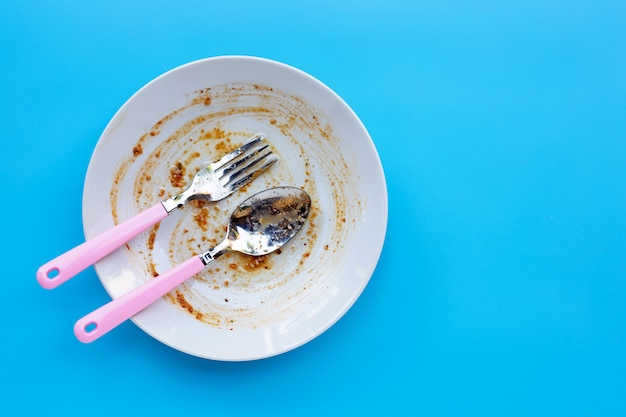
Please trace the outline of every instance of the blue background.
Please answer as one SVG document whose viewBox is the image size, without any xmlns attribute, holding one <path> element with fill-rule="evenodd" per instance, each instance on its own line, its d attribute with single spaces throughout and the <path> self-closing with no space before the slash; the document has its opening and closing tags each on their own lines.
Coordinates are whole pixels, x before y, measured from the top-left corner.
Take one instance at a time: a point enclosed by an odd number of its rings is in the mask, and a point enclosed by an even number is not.
<svg viewBox="0 0 626 417">
<path fill-rule="evenodd" d="M 0 398 L 3 407 L 17 406 L 11 415 L 314 415 L 537 416 L 626 416 L 626 2 L 593 0 L 496 2 L 480 1 L 176 1 L 110 1 L 103 2 L 8 0 L 0 4 L 0 176 L 3 182 L 3 275 Z M 109 300 L 92 268 L 53 292 L 41 289 L 34 279 L 38 266 L 82 241 L 81 206 L 83 180 L 92 151 L 110 118 L 135 91 L 163 72 L 193 60 L 225 54 L 257 55 L 291 64 L 320 79 L 347 101 L 369 129 L 384 165 L 389 191 L 388 234 L 378 267 L 359 301 L 334 327 L 305 346 L 271 359 L 240 363 L 213 362 L 185 355 L 153 340 L 129 322 L 90 346 L 79 343 L 71 333 L 74 320 Z"/>
</svg>

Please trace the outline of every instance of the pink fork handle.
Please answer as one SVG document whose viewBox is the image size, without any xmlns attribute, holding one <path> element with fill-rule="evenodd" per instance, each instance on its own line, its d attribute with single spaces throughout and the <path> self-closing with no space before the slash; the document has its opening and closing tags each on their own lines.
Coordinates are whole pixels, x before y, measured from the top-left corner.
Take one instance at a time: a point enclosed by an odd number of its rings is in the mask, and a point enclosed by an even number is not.
<svg viewBox="0 0 626 417">
<path fill-rule="evenodd" d="M 53 289 L 112 252 L 139 234 L 169 215 L 162 204 L 159 203 L 123 222 L 61 255 L 40 267 L 36 275 L 39 284 L 46 289 Z"/>
<path fill-rule="evenodd" d="M 205 265 L 200 256 L 194 256 L 165 273 L 153 279 L 108 303 L 80 319 L 75 323 L 74 330 L 75 335 L 81 342 L 89 343 L 97 339 L 150 305 L 189 278 L 203 270 Z"/>
</svg>

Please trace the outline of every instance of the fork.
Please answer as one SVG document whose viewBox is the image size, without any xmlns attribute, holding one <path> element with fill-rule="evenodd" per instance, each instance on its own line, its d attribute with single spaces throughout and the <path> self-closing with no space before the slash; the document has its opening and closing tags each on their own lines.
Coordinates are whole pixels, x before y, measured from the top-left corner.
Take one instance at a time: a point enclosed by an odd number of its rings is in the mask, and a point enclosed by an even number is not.
<svg viewBox="0 0 626 417">
<path fill-rule="evenodd" d="M 271 150 L 263 133 L 258 133 L 245 144 L 225 155 L 220 159 L 201 168 L 195 176 L 189 187 L 179 194 L 157 204 L 70 250 L 41 266 L 36 273 L 37 280 L 43 288 L 52 289 L 57 287 L 115 250 L 150 227 L 161 221 L 175 210 L 182 207 L 189 201 L 198 199 L 213 202 L 223 199 L 249 183 L 279 159 Z"/>
</svg>

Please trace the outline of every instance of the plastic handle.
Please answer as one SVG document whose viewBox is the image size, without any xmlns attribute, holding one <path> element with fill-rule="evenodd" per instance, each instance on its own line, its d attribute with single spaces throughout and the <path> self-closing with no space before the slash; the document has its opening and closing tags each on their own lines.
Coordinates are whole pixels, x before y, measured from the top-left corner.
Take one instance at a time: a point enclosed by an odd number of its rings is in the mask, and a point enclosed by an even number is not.
<svg viewBox="0 0 626 417">
<path fill-rule="evenodd" d="M 159 203 L 123 222 L 61 255 L 40 267 L 37 272 L 37 280 L 41 286 L 47 289 L 55 288 L 112 252 L 145 230 L 167 217 L 168 213 L 162 204 Z"/>
<path fill-rule="evenodd" d="M 90 343 L 105 334 L 150 305 L 186 280 L 204 269 L 205 265 L 200 256 L 194 256 L 176 267 L 121 296 L 113 300 L 77 321 L 74 327 L 74 333 L 81 342 Z"/>
</svg>

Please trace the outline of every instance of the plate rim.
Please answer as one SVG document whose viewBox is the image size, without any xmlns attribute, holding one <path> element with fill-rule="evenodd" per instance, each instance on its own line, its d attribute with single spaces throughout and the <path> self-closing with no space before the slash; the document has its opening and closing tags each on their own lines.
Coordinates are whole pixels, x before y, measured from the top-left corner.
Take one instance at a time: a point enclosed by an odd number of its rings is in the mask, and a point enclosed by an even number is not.
<svg viewBox="0 0 626 417">
<path fill-rule="evenodd" d="M 343 109 L 349 112 L 353 122 L 358 123 L 367 140 L 365 144 L 369 147 L 369 156 L 374 158 L 376 172 L 379 180 L 379 207 L 381 211 L 377 220 L 378 231 L 374 249 L 375 257 L 371 258 L 371 268 L 359 289 L 345 302 L 340 309 L 336 309 L 331 319 L 327 320 L 324 326 L 319 326 L 315 332 L 310 332 L 307 337 L 291 343 L 277 351 L 268 351 L 253 355 L 233 357 L 221 357 L 199 354 L 171 344 L 156 336 L 139 320 L 131 318 L 132 322 L 151 337 L 177 350 L 191 355 L 213 360 L 226 361 L 244 361 L 262 359 L 282 354 L 297 348 L 315 339 L 337 323 L 352 307 L 364 291 L 375 272 L 384 248 L 388 225 L 389 212 L 388 191 L 383 165 L 374 142 L 364 124 L 347 102 L 332 89 L 321 81 L 310 74 L 291 65 L 278 61 L 261 57 L 246 55 L 222 55 L 194 60 L 173 68 L 157 76 L 145 84 L 130 96 L 115 113 L 106 126 L 98 140 L 91 156 L 85 178 L 82 206 L 83 214 L 83 231 L 87 239 L 90 234 L 85 218 L 88 204 L 87 199 L 87 191 L 89 178 L 92 174 L 92 164 L 111 129 L 115 129 L 115 125 L 137 98 L 158 83 L 176 73 L 195 66 L 209 65 L 219 61 L 224 61 L 248 63 L 252 62 L 281 67 L 286 70 L 315 83 L 318 88 L 322 88 L 325 94 L 329 94 L 342 105 Z M 94 265 L 99 281 L 109 295 L 114 298 L 104 283 L 98 262 Z"/>
</svg>

